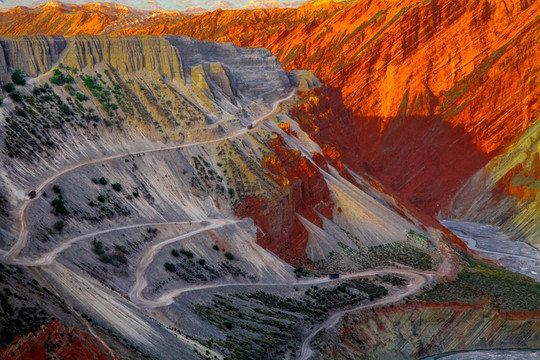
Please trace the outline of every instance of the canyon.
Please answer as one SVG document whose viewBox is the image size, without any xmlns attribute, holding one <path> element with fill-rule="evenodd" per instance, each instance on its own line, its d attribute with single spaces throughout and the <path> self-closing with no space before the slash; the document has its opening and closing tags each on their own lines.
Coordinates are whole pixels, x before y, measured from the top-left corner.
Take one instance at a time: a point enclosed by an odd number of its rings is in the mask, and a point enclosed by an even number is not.
<svg viewBox="0 0 540 360">
<path fill-rule="evenodd" d="M 7 358 L 55 356 L 94 358 L 226 359 L 275 358 L 417 358 L 461 350 L 535 348 L 539 338 L 537 252 L 540 235 L 538 65 L 538 2 L 506 1 L 311 1 L 296 8 L 210 11 L 196 14 L 141 10 L 101 3 L 82 5 L 50 3 L 34 8 L 18 7 L 0 12 L 0 81 L 3 87 L 0 111 L 0 182 L 0 242 L 4 288 L 0 292 L 0 308 L 7 322 L 20 319 L 16 327 L 3 329 L 0 347 Z M 25 84 L 16 83 L 16 70 L 23 72 Z M 36 317 L 25 313 L 29 307 L 41 310 Z"/>
</svg>

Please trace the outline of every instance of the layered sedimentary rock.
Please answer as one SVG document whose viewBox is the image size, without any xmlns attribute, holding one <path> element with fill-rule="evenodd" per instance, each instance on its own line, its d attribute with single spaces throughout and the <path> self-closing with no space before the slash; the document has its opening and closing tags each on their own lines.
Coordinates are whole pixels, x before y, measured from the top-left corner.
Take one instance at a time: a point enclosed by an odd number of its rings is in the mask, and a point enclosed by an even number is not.
<svg viewBox="0 0 540 360">
<path fill-rule="evenodd" d="M 62 37 L 39 37 L 33 36 L 31 37 L 4 37 L 0 39 L 0 81 L 5 83 L 11 81 L 10 73 L 15 69 L 20 68 L 27 74 L 34 77 L 49 70 L 58 60 L 67 45 L 66 39 Z"/>
<path fill-rule="evenodd" d="M 184 37 L 156 37 L 152 36 L 126 37 L 83 36 L 66 39 L 62 37 L 12 37 L 2 38 L 0 45 L 4 51 L 0 53 L 1 82 L 11 81 L 9 74 L 19 67 L 27 74 L 34 77 L 50 70 L 60 61 L 64 64 L 77 69 L 92 68 L 99 64 L 111 66 L 121 74 L 135 74 L 141 71 L 152 73 L 169 80 L 192 81 L 199 84 L 204 81 L 209 95 L 218 97 L 217 92 L 224 93 L 233 103 L 235 95 L 243 94 L 247 99 L 252 100 L 284 91 L 291 86 L 289 78 L 277 59 L 268 50 L 261 48 L 241 48 L 233 45 L 199 41 Z M 195 66 L 200 68 L 194 71 Z"/>
<path fill-rule="evenodd" d="M 367 311 L 350 315 L 331 333 L 326 333 L 318 338 L 315 345 L 321 354 L 318 358 L 373 359 L 389 358 L 396 359 L 422 358 L 426 356 L 455 351 L 496 348 L 501 349 L 529 348 L 537 346 L 540 327 L 540 314 L 536 312 L 519 312 L 496 310 L 484 304 L 435 304 L 420 302 L 407 305 Z"/>
<path fill-rule="evenodd" d="M 258 196 L 248 196 L 235 211 L 240 217 L 252 217 L 256 224 L 261 227 L 262 233 L 258 233 L 258 242 L 262 245 L 290 263 L 296 264 L 307 261 L 305 250 L 308 242 L 308 232 L 299 219 L 298 214 L 317 226 L 322 227 L 323 223 L 322 217 L 332 218 L 333 205 L 328 186 L 318 168 L 308 159 L 301 155 L 300 151 L 295 151 L 288 147 L 280 136 L 272 140 L 270 145 L 274 152 L 272 156 L 264 158 L 262 166 L 269 171 L 269 175 L 280 187 L 280 195 L 266 198 Z"/>
<path fill-rule="evenodd" d="M 366 163 L 388 188 L 393 188 L 432 215 L 447 209 L 452 195 L 471 175 L 485 164 L 484 154 L 492 157 L 521 136 L 538 118 L 538 64 L 538 2 L 448 1 L 417 2 L 412 0 L 397 3 L 380 0 L 368 2 L 310 2 L 297 9 L 281 9 L 226 11 L 218 10 L 200 15 L 181 17 L 158 13 L 137 23 L 119 22 L 111 15 L 93 20 L 100 24 L 90 33 L 141 34 L 183 34 L 206 40 L 229 41 L 242 46 L 266 46 L 277 56 L 287 69 L 310 69 L 332 86 L 342 90 L 345 103 L 361 121 L 362 147 L 355 146 L 354 152 L 368 154 Z M 40 8 L 35 10 L 19 9 L 0 15 L 0 31 L 7 33 L 29 33 L 68 34 L 79 33 L 67 11 Z M 50 10 L 58 22 L 32 30 L 21 21 L 18 27 L 14 25 L 16 15 L 39 19 Z M 395 134 L 408 130 L 408 141 L 395 145 Z M 89 8 L 76 8 L 75 12 L 90 16 L 98 12 Z M 436 173 L 439 178 L 450 179 L 447 184 L 427 182 Z M 57 23 L 67 24 L 65 29 Z M 413 158 L 417 161 L 402 161 Z"/>
<path fill-rule="evenodd" d="M 500 226 L 502 230 L 513 238 L 535 244 L 540 244 L 540 221 L 538 221 L 540 214 L 540 122 L 532 126 L 526 134 L 502 154 L 494 158 L 482 169 L 475 174 L 460 190 L 453 201 L 452 211 L 444 216 L 451 218 L 458 218 Z"/>
</svg>

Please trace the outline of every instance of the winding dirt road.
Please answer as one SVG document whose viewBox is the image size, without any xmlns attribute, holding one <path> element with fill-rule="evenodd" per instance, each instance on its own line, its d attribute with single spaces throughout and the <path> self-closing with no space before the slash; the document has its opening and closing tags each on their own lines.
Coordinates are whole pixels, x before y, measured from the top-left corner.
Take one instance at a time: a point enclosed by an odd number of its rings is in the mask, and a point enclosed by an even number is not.
<svg viewBox="0 0 540 360">
<path fill-rule="evenodd" d="M 180 149 L 194 146 L 198 146 L 239 137 L 247 133 L 249 130 L 244 128 L 236 133 L 226 137 L 199 142 L 144 150 L 119 154 L 97 159 L 91 160 L 71 166 L 53 175 L 42 182 L 35 188 L 36 196 L 32 199 L 27 198 L 23 203 L 16 217 L 16 224 L 18 228 L 17 238 L 15 243 L 3 256 L 5 262 L 10 263 L 17 263 L 16 259 L 22 250 L 28 243 L 30 230 L 27 217 L 28 210 L 31 204 L 41 196 L 45 188 L 51 184 L 60 177 L 68 173 L 83 167 L 124 157 L 133 155 L 146 154 Z M 254 125 L 258 124 L 277 113 L 281 104 L 289 100 L 295 95 L 297 90 L 295 88 L 288 96 L 274 102 L 270 112 L 260 117 L 253 121 Z"/>
<path fill-rule="evenodd" d="M 387 274 L 395 274 L 403 276 L 409 279 L 409 283 L 404 292 L 393 294 L 380 300 L 351 309 L 337 312 L 331 315 L 325 322 L 318 326 L 303 340 L 301 350 L 300 359 L 305 360 L 312 356 L 313 352 L 310 347 L 310 341 L 324 328 L 330 328 L 336 325 L 343 315 L 351 311 L 355 311 L 396 302 L 421 290 L 427 283 L 431 281 L 436 273 L 400 268 L 383 268 L 363 271 L 350 274 L 342 275 L 340 279 L 317 278 L 308 280 L 270 283 L 217 283 L 193 286 L 177 289 L 165 294 L 154 300 L 143 298 L 142 293 L 148 284 L 144 274 L 156 255 L 161 249 L 169 244 L 183 240 L 200 233 L 213 230 L 240 222 L 239 220 L 227 219 L 208 219 L 192 222 L 208 225 L 188 233 L 165 240 L 148 248 L 139 260 L 136 271 L 136 279 L 129 296 L 133 303 L 146 308 L 155 308 L 169 305 L 181 294 L 194 291 L 235 286 L 279 286 L 312 285 L 338 281 L 346 279 Z M 217 139 L 187 144 L 177 145 L 124 153 L 91 160 L 71 166 L 55 174 L 41 182 L 35 189 L 37 194 L 34 199 L 26 199 L 21 206 L 16 218 L 18 232 L 15 243 L 3 256 L 3 261 L 28 266 L 45 266 L 53 263 L 58 255 L 80 240 L 90 237 L 117 231 L 150 226 L 179 225 L 186 224 L 187 221 L 162 223 L 150 223 L 120 226 L 112 229 L 98 231 L 76 237 L 65 242 L 53 250 L 34 261 L 18 257 L 22 250 L 28 245 L 30 229 L 27 216 L 30 205 L 41 196 L 45 188 L 49 186 L 61 176 L 85 166 L 133 155 L 154 153 L 202 145 L 239 137 L 247 133 L 249 129 L 243 129 L 232 135 Z M 292 98 L 296 93 L 296 89 L 287 96 L 274 103 L 270 112 L 253 121 L 253 125 L 257 125 L 277 113 L 279 108 L 282 103 Z"/>
<path fill-rule="evenodd" d="M 348 313 L 371 308 L 391 304 L 400 301 L 406 297 L 414 294 L 418 292 L 432 280 L 432 274 L 425 272 L 411 270 L 386 268 L 384 269 L 377 269 L 364 272 L 364 274 L 359 276 L 369 276 L 389 274 L 397 274 L 408 278 L 409 282 L 405 292 L 393 294 L 371 303 L 358 306 L 354 308 L 337 312 L 331 315 L 326 321 L 319 325 L 313 330 L 309 334 L 303 341 L 301 345 L 301 351 L 298 360 L 307 360 L 313 356 L 313 352 L 310 346 L 311 342 L 318 333 L 323 329 L 329 329 L 335 326 L 344 315 Z"/>
</svg>

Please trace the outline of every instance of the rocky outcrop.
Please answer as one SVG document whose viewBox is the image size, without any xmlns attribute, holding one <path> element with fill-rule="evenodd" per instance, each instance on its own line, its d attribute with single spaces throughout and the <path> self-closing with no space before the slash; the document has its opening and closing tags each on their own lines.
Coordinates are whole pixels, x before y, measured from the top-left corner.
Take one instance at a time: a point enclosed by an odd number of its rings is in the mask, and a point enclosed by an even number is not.
<svg viewBox="0 0 540 360">
<path fill-rule="evenodd" d="M 96 338 L 75 328 L 67 329 L 57 320 L 49 325 L 43 327 L 37 332 L 18 339 L 6 348 L 0 350 L 0 358 L 7 360 L 19 360 L 30 359 L 37 360 L 53 358 L 79 360 L 100 360 L 117 359 L 117 357 Z"/>
<path fill-rule="evenodd" d="M 49 70 L 59 59 L 67 45 L 67 40 L 61 36 L 49 37 L 44 37 L 32 36 L 30 37 L 6 37 L 0 38 L 0 82 L 11 82 L 10 73 L 16 69 L 21 69 L 27 74 L 34 77 Z"/>
<path fill-rule="evenodd" d="M 270 199 L 266 200 L 253 196 L 247 197 L 235 211 L 241 217 L 251 217 L 262 230 L 258 235 L 258 243 L 290 263 L 297 264 L 307 261 L 305 250 L 308 242 L 308 232 L 299 219 L 297 214 L 303 217 L 317 226 L 322 227 L 323 223 L 322 217 L 332 218 L 333 205 L 328 187 L 322 175 L 317 167 L 307 159 L 301 155 L 300 151 L 294 151 L 286 145 L 282 137 L 278 136 L 269 144 L 274 151 L 273 155 L 264 159 L 263 166 L 280 186 L 281 194 Z"/>
<path fill-rule="evenodd" d="M 25 24 L 30 20 L 38 22 L 49 12 L 57 21 L 35 28 L 46 34 L 100 33 L 129 34 L 182 34 L 205 40 L 229 41 L 241 46 L 263 46 L 271 50 L 288 70 L 309 69 L 332 86 L 342 90 L 345 104 L 365 125 L 356 129 L 364 142 L 354 148 L 354 153 L 365 154 L 366 164 L 388 189 L 392 188 L 432 215 L 448 210 L 449 200 L 467 179 L 484 165 L 487 159 L 500 152 L 523 134 L 537 120 L 539 88 L 536 80 L 538 44 L 536 36 L 540 22 L 537 15 L 540 2 L 505 1 L 443 1 L 419 2 L 412 0 L 398 3 L 380 0 L 367 2 L 310 2 L 296 9 L 269 9 L 226 11 L 219 10 L 198 15 L 181 17 L 158 12 L 151 17 L 139 16 L 141 20 L 130 24 L 107 12 L 85 7 L 70 9 L 15 9 L 0 15 L 0 31 L 12 34 L 36 32 Z M 94 28 L 75 29 L 76 19 L 70 12 L 90 17 L 104 14 L 94 19 Z M 402 131 L 407 131 L 407 141 L 395 146 L 394 141 Z M 403 168 L 403 159 L 418 158 L 407 170 Z M 434 174 L 449 181 L 442 184 L 429 181 Z"/>
<path fill-rule="evenodd" d="M 0 59 L 1 81 L 10 81 L 10 73 L 19 67 L 28 75 L 35 77 L 50 70 L 59 62 L 76 69 L 92 68 L 100 64 L 106 67 L 111 66 L 121 74 L 136 74 L 143 70 L 147 73 L 157 73 L 157 77 L 169 80 L 189 81 L 197 85 L 204 81 L 211 95 L 218 99 L 218 94 L 224 94 L 231 102 L 235 103 L 235 96 L 243 95 L 249 101 L 262 98 L 270 102 L 291 86 L 288 75 L 282 68 L 276 57 L 265 48 L 240 48 L 230 43 L 224 44 L 194 40 L 186 37 L 170 36 L 166 37 L 146 36 L 111 37 L 101 36 L 82 36 L 66 39 L 62 37 L 30 37 L 8 37 L 0 39 Z"/>
<path fill-rule="evenodd" d="M 437 304 L 421 302 L 416 302 L 408 305 L 372 310 L 349 315 L 335 332 L 324 332 L 315 342 L 315 346 L 321 353 L 319 359 L 335 358 L 358 359 L 400 359 L 421 358 L 446 352 L 479 349 L 501 349 L 528 348 L 537 346 L 540 327 L 540 312 L 507 312 L 494 309 L 484 304 Z"/>
</svg>

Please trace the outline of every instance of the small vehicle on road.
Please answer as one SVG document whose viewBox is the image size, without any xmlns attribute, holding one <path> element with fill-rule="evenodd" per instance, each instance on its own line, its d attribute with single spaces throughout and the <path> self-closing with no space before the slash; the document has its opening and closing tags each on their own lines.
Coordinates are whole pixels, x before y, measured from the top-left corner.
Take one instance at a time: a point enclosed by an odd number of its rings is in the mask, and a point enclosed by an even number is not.
<svg viewBox="0 0 540 360">
<path fill-rule="evenodd" d="M 337 274 L 331 274 L 329 275 L 329 279 L 338 279 L 340 277 L 339 273 L 335 273 Z"/>
<path fill-rule="evenodd" d="M 253 129 L 253 124 L 249 124 L 247 127 L 248 131 L 249 130 Z"/>
<path fill-rule="evenodd" d="M 37 193 L 35 192 L 37 191 L 33 190 L 29 192 L 28 196 L 30 199 L 34 199 L 35 198 Z"/>
</svg>

